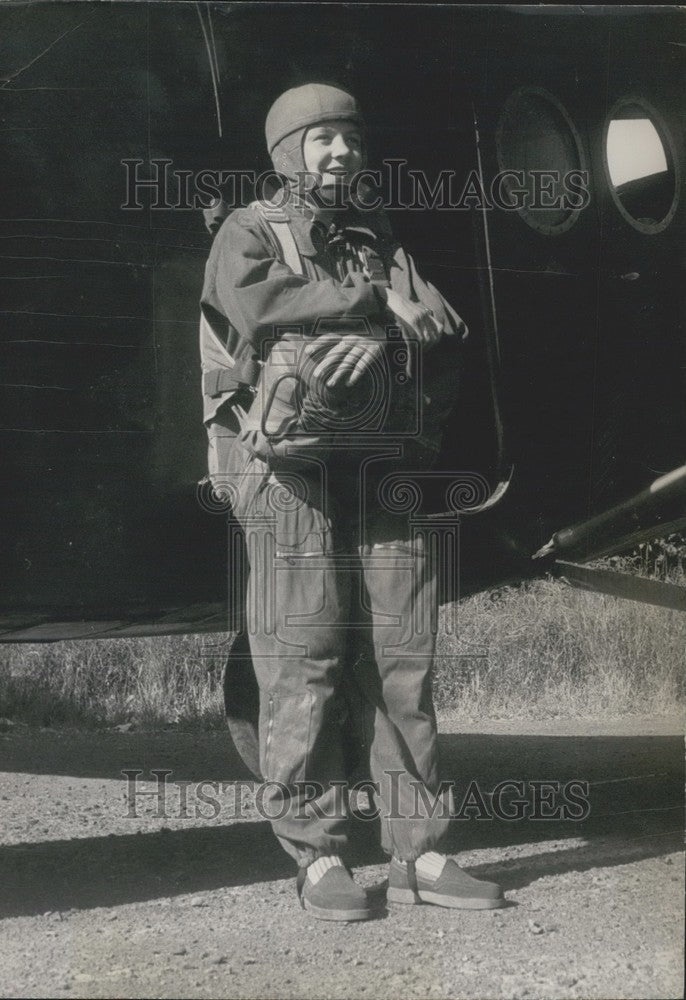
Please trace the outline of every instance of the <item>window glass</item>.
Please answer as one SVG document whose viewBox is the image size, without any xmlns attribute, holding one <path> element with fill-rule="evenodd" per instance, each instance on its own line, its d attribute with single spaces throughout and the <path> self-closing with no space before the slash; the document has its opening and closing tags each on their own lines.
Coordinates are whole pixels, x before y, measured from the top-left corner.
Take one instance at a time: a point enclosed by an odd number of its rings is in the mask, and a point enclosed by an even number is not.
<svg viewBox="0 0 686 1000">
<path fill-rule="evenodd" d="M 638 102 L 628 101 L 613 110 L 607 127 L 605 145 L 608 177 L 614 200 L 624 217 L 638 228 L 647 231 L 657 231 L 667 224 L 676 199 L 676 176 L 668 140 L 656 114 Z"/>
</svg>

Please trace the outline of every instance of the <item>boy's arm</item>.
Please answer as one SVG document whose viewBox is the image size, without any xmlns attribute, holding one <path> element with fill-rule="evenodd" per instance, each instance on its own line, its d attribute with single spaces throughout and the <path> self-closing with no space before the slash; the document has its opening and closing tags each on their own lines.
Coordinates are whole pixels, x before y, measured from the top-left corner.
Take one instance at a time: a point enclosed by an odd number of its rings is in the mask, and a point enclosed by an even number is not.
<svg viewBox="0 0 686 1000">
<path fill-rule="evenodd" d="M 380 319 L 384 309 L 383 297 L 364 274 L 349 275 L 343 282 L 327 279 L 314 281 L 305 276 L 296 274 L 279 260 L 254 211 L 248 208 L 236 212 L 227 220 L 216 237 L 217 245 L 213 249 L 215 294 L 232 325 L 259 350 L 263 341 L 274 337 L 276 327 L 302 326 L 305 335 L 311 334 L 314 326 L 321 319 L 360 316 Z"/>
<path fill-rule="evenodd" d="M 436 319 L 442 325 L 445 335 L 458 335 L 462 341 L 468 336 L 468 329 L 464 321 L 435 287 L 430 283 L 421 278 L 416 268 L 413 258 L 399 245 L 394 252 L 390 270 L 390 279 L 391 287 L 400 294 L 411 301 L 420 302 L 432 311 Z"/>
</svg>

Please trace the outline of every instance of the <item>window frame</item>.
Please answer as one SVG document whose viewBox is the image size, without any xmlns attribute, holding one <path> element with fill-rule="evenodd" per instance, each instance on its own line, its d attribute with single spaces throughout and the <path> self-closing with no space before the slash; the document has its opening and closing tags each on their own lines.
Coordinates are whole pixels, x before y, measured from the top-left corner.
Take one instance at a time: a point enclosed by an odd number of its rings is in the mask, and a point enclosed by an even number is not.
<svg viewBox="0 0 686 1000">
<path fill-rule="evenodd" d="M 502 108 L 495 134 L 496 154 L 500 171 L 513 168 L 511 164 L 505 164 L 503 154 L 503 134 L 505 122 L 516 104 L 524 97 L 534 96 L 545 101 L 553 107 L 563 119 L 572 137 L 577 153 L 578 165 L 572 168 L 586 173 L 590 182 L 589 160 L 580 134 L 571 116 L 561 101 L 545 88 L 525 85 L 517 88 L 510 93 Z M 584 208 L 569 209 L 569 215 L 562 221 L 555 224 L 547 223 L 536 218 L 543 212 L 524 207 L 515 209 L 523 220 L 531 229 L 544 235 L 555 236 L 567 232 L 576 222 Z"/>
<path fill-rule="evenodd" d="M 646 235 L 651 235 L 663 232 L 673 220 L 680 200 L 681 186 L 681 172 L 675 143 L 663 117 L 657 109 L 641 95 L 628 94 L 615 102 L 606 117 L 602 132 L 602 156 L 605 179 L 613 202 L 622 218 L 634 229 Z M 610 124 L 618 118 L 617 113 L 620 109 L 632 105 L 644 110 L 654 127 L 663 146 L 668 167 L 674 174 L 674 193 L 671 205 L 663 219 L 653 223 L 641 222 L 631 215 L 624 206 L 611 179 L 607 150 L 607 146 Z"/>
</svg>

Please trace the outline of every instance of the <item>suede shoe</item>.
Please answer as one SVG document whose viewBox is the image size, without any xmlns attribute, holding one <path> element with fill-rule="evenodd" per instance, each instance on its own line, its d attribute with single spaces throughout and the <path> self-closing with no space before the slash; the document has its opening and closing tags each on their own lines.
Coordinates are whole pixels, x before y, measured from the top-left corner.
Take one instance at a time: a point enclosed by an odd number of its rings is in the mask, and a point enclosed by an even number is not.
<svg viewBox="0 0 686 1000">
<path fill-rule="evenodd" d="M 342 921 L 353 921 L 369 919 L 373 915 L 365 889 L 356 884 L 347 868 L 338 865 L 327 870 L 323 876 L 313 885 L 304 867 L 299 870 L 296 885 L 301 906 L 317 918 L 325 920 Z"/>
<path fill-rule="evenodd" d="M 473 878 L 461 869 L 453 859 L 447 858 L 442 872 L 435 880 L 424 878 L 416 872 L 414 863 L 399 864 L 394 857 L 390 862 L 387 896 L 387 901 L 391 903 L 415 905 L 424 902 L 446 907 L 468 909 L 493 909 L 505 906 L 506 902 L 501 888 L 498 884 Z"/>
</svg>

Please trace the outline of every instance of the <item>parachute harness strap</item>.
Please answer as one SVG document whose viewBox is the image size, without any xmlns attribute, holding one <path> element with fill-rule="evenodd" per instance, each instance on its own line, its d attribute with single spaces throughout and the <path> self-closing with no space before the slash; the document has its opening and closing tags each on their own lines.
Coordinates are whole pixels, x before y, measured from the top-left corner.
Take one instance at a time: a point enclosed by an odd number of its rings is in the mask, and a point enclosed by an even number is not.
<svg viewBox="0 0 686 1000">
<path fill-rule="evenodd" d="M 259 212 L 268 225 L 280 249 L 283 261 L 295 274 L 304 275 L 304 269 L 299 251 L 293 235 L 288 217 L 284 211 L 259 201 L 251 202 L 249 207 Z"/>
</svg>

